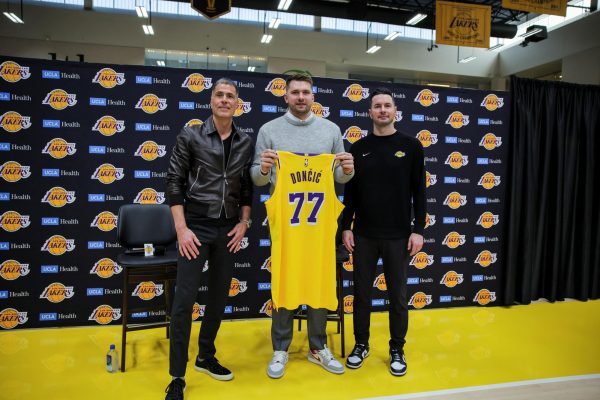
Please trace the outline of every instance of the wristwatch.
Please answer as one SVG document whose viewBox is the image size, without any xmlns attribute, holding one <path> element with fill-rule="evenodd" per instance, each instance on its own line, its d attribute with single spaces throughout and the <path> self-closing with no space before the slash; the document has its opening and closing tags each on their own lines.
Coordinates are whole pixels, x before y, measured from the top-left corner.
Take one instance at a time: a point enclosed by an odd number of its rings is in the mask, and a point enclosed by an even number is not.
<svg viewBox="0 0 600 400">
<path fill-rule="evenodd" d="M 250 219 L 246 220 L 240 219 L 240 220 L 241 223 L 245 223 L 246 224 L 248 229 L 250 229 L 252 222 L 252 220 Z"/>
</svg>

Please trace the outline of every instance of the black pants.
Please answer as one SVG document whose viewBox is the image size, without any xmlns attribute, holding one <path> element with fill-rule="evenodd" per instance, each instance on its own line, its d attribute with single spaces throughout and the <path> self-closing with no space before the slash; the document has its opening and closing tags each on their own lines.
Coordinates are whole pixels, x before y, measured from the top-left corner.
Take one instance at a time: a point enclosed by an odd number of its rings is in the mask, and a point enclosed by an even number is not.
<svg viewBox="0 0 600 400">
<path fill-rule="evenodd" d="M 408 325 L 407 282 L 407 268 L 408 264 L 407 239 L 378 239 L 355 235 L 355 245 L 353 259 L 354 293 L 354 314 L 353 318 L 355 342 L 365 344 L 369 343 L 370 329 L 371 296 L 378 258 L 382 258 L 389 301 L 389 310 L 390 348 L 403 349 Z"/>
<path fill-rule="evenodd" d="M 233 263 L 232 255 L 226 246 L 230 239 L 226 234 L 232 229 L 234 225 L 212 226 L 190 227 L 194 232 L 202 244 L 199 249 L 200 253 L 196 259 L 189 260 L 185 257 L 179 255 L 177 270 L 176 288 L 171 315 L 170 330 L 170 375 L 176 377 L 184 377 L 188 358 L 188 349 L 191 329 L 193 305 L 197 297 L 202 272 L 205 262 L 209 262 L 208 298 L 198 339 L 199 357 L 203 359 L 214 357 L 216 350 L 214 343 L 222 318 L 227 301 L 232 277 Z"/>
</svg>

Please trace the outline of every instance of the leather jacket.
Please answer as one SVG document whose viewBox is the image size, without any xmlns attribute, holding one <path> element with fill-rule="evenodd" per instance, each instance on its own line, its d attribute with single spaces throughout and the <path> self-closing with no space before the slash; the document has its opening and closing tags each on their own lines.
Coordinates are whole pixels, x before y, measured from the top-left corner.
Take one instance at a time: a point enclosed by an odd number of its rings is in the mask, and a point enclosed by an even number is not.
<svg viewBox="0 0 600 400">
<path fill-rule="evenodd" d="M 189 127 L 184 127 L 177 137 L 172 153 L 167 174 L 167 200 L 171 206 L 185 204 L 186 211 L 201 217 L 220 218 L 223 207 L 227 218 L 233 218 L 239 216 L 239 208 L 244 205 L 251 205 L 253 189 L 249 171 L 252 160 L 254 148 L 252 139 L 232 125 L 232 140 L 229 158 L 226 167 L 224 161 L 224 146 L 214 124 L 212 115 L 203 124 Z"/>
</svg>

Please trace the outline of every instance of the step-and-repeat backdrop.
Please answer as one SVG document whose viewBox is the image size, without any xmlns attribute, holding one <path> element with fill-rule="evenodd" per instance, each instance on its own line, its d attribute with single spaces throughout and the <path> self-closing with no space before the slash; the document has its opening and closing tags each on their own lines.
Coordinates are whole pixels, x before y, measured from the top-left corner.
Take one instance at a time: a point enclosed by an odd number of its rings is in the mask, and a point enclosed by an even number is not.
<svg viewBox="0 0 600 400">
<path fill-rule="evenodd" d="M 228 76 L 239 84 L 240 95 L 234 123 L 255 139 L 261 125 L 285 112 L 285 76 L 267 74 L 76 63 L 0 57 L 0 326 L 4 329 L 121 323 L 122 269 L 115 260 L 121 250 L 115 238 L 118 208 L 127 203 L 164 203 L 167 164 L 176 136 L 184 125 L 202 124 L 210 114 L 209 99 L 212 85 L 219 77 Z M 367 112 L 369 91 L 383 84 L 392 90 L 398 108 L 396 128 L 421 140 L 426 154 L 428 216 L 424 250 L 411 258 L 408 273 L 409 302 L 411 309 L 498 304 L 503 261 L 499 256 L 506 165 L 504 155 L 509 103 L 508 93 L 315 78 L 313 113 L 339 124 L 347 148 L 369 132 L 372 125 Z M 253 208 L 254 223 L 237 255 L 225 318 L 251 318 L 271 316 L 269 238 L 264 202 L 268 197 L 268 188 L 257 188 Z M 160 300 L 165 288 L 160 283 L 147 282 L 127 288 L 133 306 L 142 306 Z M 387 309 L 386 285 L 381 264 L 373 286 L 373 311 Z M 344 310 L 352 313 L 352 261 L 343 264 Z M 192 318 L 200 320 L 205 309 L 207 285 L 202 284 Z M 161 313 L 143 312 L 132 316 L 141 321 L 159 317 Z M 343 185 L 338 192 L 343 199 Z"/>
</svg>

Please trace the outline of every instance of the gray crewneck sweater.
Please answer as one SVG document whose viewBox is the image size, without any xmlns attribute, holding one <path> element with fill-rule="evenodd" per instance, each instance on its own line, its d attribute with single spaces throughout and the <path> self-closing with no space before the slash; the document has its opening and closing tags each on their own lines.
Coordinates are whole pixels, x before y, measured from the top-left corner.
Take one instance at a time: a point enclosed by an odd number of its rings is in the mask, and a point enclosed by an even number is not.
<svg viewBox="0 0 600 400">
<path fill-rule="evenodd" d="M 301 153 L 312 153 L 316 154 L 327 153 L 336 154 L 345 151 L 340 128 L 331 121 L 317 117 L 312 112 L 306 120 L 298 119 L 288 111 L 284 115 L 265 124 L 260 128 L 257 139 L 254 158 L 251 170 L 251 177 L 255 185 L 262 186 L 271 183 L 270 191 L 272 194 L 275 184 L 275 167 L 271 168 L 271 172 L 265 176 L 260 173 L 261 153 L 266 149 L 278 150 Z M 344 183 L 348 182 L 354 174 L 345 175 L 339 164 L 334 171 L 335 182 Z"/>
</svg>

